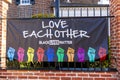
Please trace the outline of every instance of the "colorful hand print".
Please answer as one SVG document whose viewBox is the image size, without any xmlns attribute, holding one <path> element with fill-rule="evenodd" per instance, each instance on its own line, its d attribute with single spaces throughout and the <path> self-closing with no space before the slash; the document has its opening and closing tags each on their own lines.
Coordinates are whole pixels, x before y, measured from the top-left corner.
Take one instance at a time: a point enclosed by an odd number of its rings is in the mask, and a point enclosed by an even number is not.
<svg viewBox="0 0 120 80">
<path fill-rule="evenodd" d="M 88 52 L 89 61 L 91 62 L 95 62 L 95 54 L 96 50 L 93 48 L 89 47 Z"/>
<path fill-rule="evenodd" d="M 15 49 L 11 47 L 9 47 L 8 50 L 7 55 L 10 61 L 13 61 L 15 53 Z"/>
<path fill-rule="evenodd" d="M 78 58 L 78 62 L 84 62 L 85 60 L 85 50 L 82 48 L 78 48 L 77 54 Z"/>
<path fill-rule="evenodd" d="M 69 62 L 73 62 L 74 60 L 74 54 L 75 50 L 74 49 L 69 47 L 67 51 L 68 61 Z"/>
<path fill-rule="evenodd" d="M 106 49 L 101 47 L 100 48 L 98 54 L 100 58 L 100 61 L 104 61 L 106 58 Z"/>
<path fill-rule="evenodd" d="M 24 60 L 24 51 L 26 51 L 22 48 L 20 46 L 17 53 L 18 57 L 18 61 L 21 62 Z"/>
<path fill-rule="evenodd" d="M 45 54 L 46 52 L 47 58 L 48 62 L 53 62 L 53 60 L 54 62 L 55 52 L 53 48 L 49 48 L 45 51 L 43 48 L 39 47 L 36 53 L 37 53 L 38 60 L 36 61 L 41 62 L 43 61 L 44 54 L 44 52 Z M 62 62 L 64 61 L 65 51 L 63 48 L 59 47 L 58 48 L 56 53 L 58 58 L 58 62 Z M 94 48 L 90 47 L 89 46 L 88 53 L 89 62 L 95 62 L 95 60 L 96 50 Z M 82 48 L 78 48 L 77 53 L 78 58 L 78 62 L 85 62 L 85 50 Z M 68 62 L 72 62 L 74 61 L 75 51 L 73 48 L 68 47 L 67 54 L 68 58 Z M 107 60 L 106 59 L 107 54 L 106 51 L 108 50 L 104 49 L 106 48 L 100 47 L 98 53 L 100 60 L 101 61 Z M 25 50 L 21 47 L 19 47 L 18 50 L 17 54 L 18 56 L 18 60 L 19 62 L 23 62 L 25 54 Z M 30 47 L 28 47 L 27 54 L 28 58 L 27 62 L 33 62 L 34 54 L 34 49 Z M 11 47 L 9 47 L 7 53 L 8 59 L 11 61 L 13 61 L 15 54 L 15 49 Z"/>
<path fill-rule="evenodd" d="M 58 62 L 63 62 L 64 60 L 64 49 L 60 48 L 59 46 L 57 52 Z"/>
<path fill-rule="evenodd" d="M 34 49 L 30 47 L 29 46 L 27 53 L 28 58 L 28 62 L 33 62 L 34 53 Z"/>
<path fill-rule="evenodd" d="M 48 62 L 53 62 L 54 60 L 55 53 L 53 48 L 48 48 L 46 52 L 47 58 L 48 58 Z"/>
<path fill-rule="evenodd" d="M 39 47 L 37 51 L 38 62 L 42 62 L 43 61 L 44 53 L 44 49 L 43 49 Z"/>
</svg>

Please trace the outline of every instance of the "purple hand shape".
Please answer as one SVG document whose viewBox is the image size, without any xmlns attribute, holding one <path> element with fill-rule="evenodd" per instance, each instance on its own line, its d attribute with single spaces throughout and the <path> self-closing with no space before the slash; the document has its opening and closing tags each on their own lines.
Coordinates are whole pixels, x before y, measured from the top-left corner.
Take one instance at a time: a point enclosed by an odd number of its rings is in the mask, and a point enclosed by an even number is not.
<svg viewBox="0 0 120 80">
<path fill-rule="evenodd" d="M 80 62 L 84 62 L 85 60 L 85 50 L 82 48 L 78 48 L 77 54 L 78 58 L 79 63 Z"/>
</svg>

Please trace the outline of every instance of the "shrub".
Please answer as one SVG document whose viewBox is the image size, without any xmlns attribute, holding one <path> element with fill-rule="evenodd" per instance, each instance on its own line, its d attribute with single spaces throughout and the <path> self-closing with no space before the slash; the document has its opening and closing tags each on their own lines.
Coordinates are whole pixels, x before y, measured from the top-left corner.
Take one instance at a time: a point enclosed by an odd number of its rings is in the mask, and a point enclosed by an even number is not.
<svg viewBox="0 0 120 80">
<path fill-rule="evenodd" d="M 43 14 L 39 13 L 41 14 L 36 14 L 31 17 L 33 18 L 54 18 L 55 17 L 54 14 Z"/>
</svg>

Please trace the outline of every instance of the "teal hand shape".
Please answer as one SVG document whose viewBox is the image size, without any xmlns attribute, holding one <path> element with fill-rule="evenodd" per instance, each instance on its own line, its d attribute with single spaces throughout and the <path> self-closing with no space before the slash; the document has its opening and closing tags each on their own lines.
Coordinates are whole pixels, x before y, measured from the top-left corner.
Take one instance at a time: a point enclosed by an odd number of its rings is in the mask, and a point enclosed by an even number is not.
<svg viewBox="0 0 120 80">
<path fill-rule="evenodd" d="M 95 62 L 95 54 L 96 50 L 94 48 L 90 47 L 89 46 L 88 53 L 89 61 L 91 62 Z"/>
</svg>

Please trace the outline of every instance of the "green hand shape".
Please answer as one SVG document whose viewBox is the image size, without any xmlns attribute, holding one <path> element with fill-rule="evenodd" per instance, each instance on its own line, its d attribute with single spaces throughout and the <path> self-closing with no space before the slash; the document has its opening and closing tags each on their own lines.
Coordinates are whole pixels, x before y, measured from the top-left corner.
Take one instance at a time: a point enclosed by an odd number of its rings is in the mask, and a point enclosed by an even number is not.
<svg viewBox="0 0 120 80">
<path fill-rule="evenodd" d="M 57 54 L 58 58 L 58 62 L 63 62 L 64 54 L 64 49 L 63 49 L 59 47 L 58 46 Z"/>
</svg>

